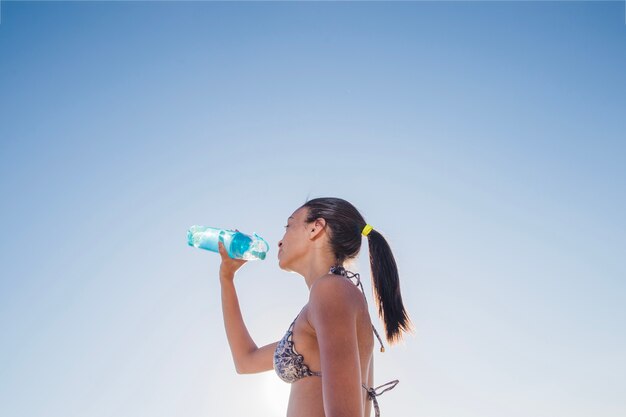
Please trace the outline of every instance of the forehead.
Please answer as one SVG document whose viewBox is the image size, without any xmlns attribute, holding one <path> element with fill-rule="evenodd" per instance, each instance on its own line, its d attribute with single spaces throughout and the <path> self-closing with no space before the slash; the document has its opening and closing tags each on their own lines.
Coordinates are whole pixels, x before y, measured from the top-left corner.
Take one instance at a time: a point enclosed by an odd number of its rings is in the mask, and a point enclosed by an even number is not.
<svg viewBox="0 0 626 417">
<path fill-rule="evenodd" d="M 306 208 L 302 207 L 301 207 L 291 214 L 291 216 L 289 216 L 288 220 L 290 219 L 294 219 L 294 220 L 302 218 L 306 212 Z"/>
</svg>

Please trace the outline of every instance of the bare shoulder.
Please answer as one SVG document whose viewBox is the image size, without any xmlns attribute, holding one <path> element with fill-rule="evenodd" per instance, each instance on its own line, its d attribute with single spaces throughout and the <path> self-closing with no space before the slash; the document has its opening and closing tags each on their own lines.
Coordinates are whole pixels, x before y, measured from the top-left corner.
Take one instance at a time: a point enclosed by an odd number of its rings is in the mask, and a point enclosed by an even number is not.
<svg viewBox="0 0 626 417">
<path fill-rule="evenodd" d="M 349 313 L 356 314 L 362 307 L 362 295 L 359 289 L 350 280 L 340 276 L 332 274 L 328 274 L 316 280 L 311 288 L 309 296 L 309 307 L 314 310 L 322 309 L 329 312 L 333 311 L 336 313 Z"/>
<path fill-rule="evenodd" d="M 309 298 L 312 299 L 321 297 L 330 298 L 332 299 L 345 297 L 352 298 L 356 294 L 360 294 L 360 292 L 353 291 L 358 288 L 349 279 L 333 274 L 326 274 L 318 279 L 312 286 Z"/>
</svg>

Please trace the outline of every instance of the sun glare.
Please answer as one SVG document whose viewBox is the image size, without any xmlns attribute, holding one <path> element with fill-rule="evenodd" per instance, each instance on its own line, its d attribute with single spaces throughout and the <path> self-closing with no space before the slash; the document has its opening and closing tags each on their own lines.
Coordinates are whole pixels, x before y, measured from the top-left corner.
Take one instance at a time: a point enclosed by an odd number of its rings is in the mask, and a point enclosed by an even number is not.
<svg viewBox="0 0 626 417">
<path fill-rule="evenodd" d="M 268 415 L 275 416 L 282 416 L 286 415 L 287 408 L 290 390 L 290 385 L 280 380 L 274 372 L 267 372 L 264 376 L 264 396 L 266 400 Z"/>
</svg>

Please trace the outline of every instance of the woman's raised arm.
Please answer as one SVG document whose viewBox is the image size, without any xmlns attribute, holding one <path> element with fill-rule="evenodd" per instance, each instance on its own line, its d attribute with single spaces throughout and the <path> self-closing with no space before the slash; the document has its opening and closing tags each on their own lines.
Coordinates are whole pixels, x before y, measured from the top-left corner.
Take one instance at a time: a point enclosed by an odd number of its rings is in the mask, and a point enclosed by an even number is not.
<svg viewBox="0 0 626 417">
<path fill-rule="evenodd" d="M 230 257 L 220 241 L 218 245 L 222 261 L 220 268 L 221 300 L 225 330 L 236 370 L 240 374 L 261 372 L 273 369 L 273 354 L 278 342 L 271 343 L 262 347 L 258 348 L 248 331 L 242 316 L 234 283 L 235 272 L 247 261 Z"/>
</svg>

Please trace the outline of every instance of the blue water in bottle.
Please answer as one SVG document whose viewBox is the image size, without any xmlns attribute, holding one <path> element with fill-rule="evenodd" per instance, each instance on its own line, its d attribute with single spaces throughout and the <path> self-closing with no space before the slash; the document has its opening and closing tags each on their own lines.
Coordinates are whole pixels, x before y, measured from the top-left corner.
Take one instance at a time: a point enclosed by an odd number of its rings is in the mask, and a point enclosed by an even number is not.
<svg viewBox="0 0 626 417">
<path fill-rule="evenodd" d="M 221 229 L 205 226 L 194 225 L 189 228 L 187 232 L 188 245 L 215 252 L 219 252 L 218 245 L 218 241 L 222 241 L 228 253 L 231 258 L 249 260 L 264 260 L 269 249 L 268 243 L 254 232 L 252 236 L 237 231 Z"/>
</svg>

